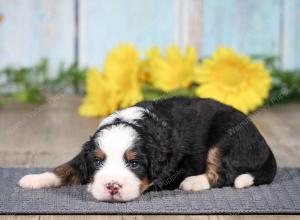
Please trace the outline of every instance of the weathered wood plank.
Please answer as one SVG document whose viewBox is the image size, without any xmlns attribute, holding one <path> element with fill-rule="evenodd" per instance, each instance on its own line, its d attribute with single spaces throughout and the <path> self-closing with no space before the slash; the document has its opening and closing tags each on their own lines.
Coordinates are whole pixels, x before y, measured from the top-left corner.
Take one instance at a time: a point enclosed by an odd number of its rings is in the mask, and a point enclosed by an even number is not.
<svg viewBox="0 0 300 220">
<path fill-rule="evenodd" d="M 10 215 L 6 215 L 8 216 L 2 215 L 4 216 L 0 216 L 0 220 L 38 220 L 40 219 L 38 215 L 32 215 L 24 216 Z"/>
<path fill-rule="evenodd" d="M 201 52 L 201 48 L 203 45 L 201 41 L 203 39 L 201 38 L 203 29 L 203 22 L 202 18 L 203 10 L 203 0 L 191 0 L 187 1 L 183 0 L 179 0 L 178 5 L 178 28 L 177 33 L 178 31 L 178 37 L 177 41 L 181 47 L 182 48 L 183 48 L 187 45 L 191 45 L 195 47 L 199 53 L 200 50 Z"/>
<path fill-rule="evenodd" d="M 9 220 L 13 219 L 22 220 L 32 220 L 36 219 L 43 220 L 98 220 L 266 220 L 264 219 L 271 220 L 295 220 L 300 218 L 295 215 L 289 215 L 291 216 L 283 215 L 273 215 L 269 216 L 263 215 L 175 215 L 177 216 L 171 215 L 43 215 L 39 216 L 30 215 L 26 216 L 0 216 L 0 220 Z"/>
<path fill-rule="evenodd" d="M 281 5 L 279 0 L 242 0 L 228 0 L 224 1 L 214 0 L 204 0 L 203 7 L 202 21 L 203 27 L 201 32 L 202 34 L 200 42 L 202 42 L 200 54 L 204 56 L 210 55 L 218 46 L 222 45 L 233 48 L 240 52 L 247 54 L 263 54 L 278 55 L 280 51 L 279 49 L 280 41 L 280 10 Z"/>
<path fill-rule="evenodd" d="M 282 14 L 283 12 L 282 25 L 282 45 L 281 52 L 282 62 L 281 64 L 284 69 L 300 69 L 300 58 L 299 60 L 300 52 L 300 0 L 283 0 L 283 7 Z"/>
<path fill-rule="evenodd" d="M 260 53 L 282 56 L 282 66 L 287 69 L 300 68 L 299 54 L 300 46 L 299 20 L 300 16 L 300 2 L 296 0 L 267 0 L 263 1 L 257 0 L 247 0 L 243 1 L 233 0 L 197 0 L 185 1 L 181 0 L 153 1 L 149 0 L 145 1 L 134 0 L 124 1 L 112 0 L 114 1 L 80 0 L 79 9 L 79 38 L 79 56 L 81 66 L 94 65 L 101 66 L 104 58 L 109 50 L 120 42 L 132 42 L 142 50 L 154 45 L 164 48 L 172 43 L 178 43 L 183 47 L 189 43 L 195 45 L 202 56 L 210 55 L 219 45 L 223 45 L 232 47 L 243 53 L 250 54 Z M 0 0 L 0 13 L 1 17 L 0 30 L 0 69 L 9 65 L 22 66 L 34 65 L 44 57 L 48 57 L 50 61 L 51 72 L 55 72 L 60 62 L 70 63 L 74 61 L 75 51 L 75 13 L 74 0 L 62 0 L 55 4 L 49 0 L 40 1 L 36 0 L 21 1 L 13 0 Z"/>
<path fill-rule="evenodd" d="M 62 163 L 70 159 L 80 151 L 82 145 L 90 136 L 95 130 L 98 124 L 99 120 L 80 117 L 77 112 L 77 110 L 83 98 L 76 96 L 59 94 L 47 98 L 49 102 L 40 106 L 36 106 L 17 104 L 12 104 L 0 109 L 0 166 L 54 166 Z"/>
<path fill-rule="evenodd" d="M 61 62 L 68 64 L 72 63 L 74 60 L 74 0 L 60 0 L 59 2 L 55 2 L 47 0 L 29 0 L 25 1 L 11 0 L 0 0 L 0 13 L 3 17 L 2 21 L 0 24 L 0 69 L 10 65 L 15 66 L 27 66 L 34 65 L 41 61 L 42 58 L 49 58 L 51 73 L 55 73 Z"/>
<path fill-rule="evenodd" d="M 108 1 L 86 0 L 80 0 L 80 64 L 84 66 L 88 65 L 101 67 L 104 59 L 108 51 L 117 45 L 121 42 L 128 42 L 133 43 L 141 50 L 147 49 L 154 45 L 164 48 L 174 42 L 177 29 L 176 24 L 177 9 L 175 1 L 169 0 L 162 1 L 158 0 L 144 0 L 146 1 L 134 0 L 123 1 L 115 0 Z"/>
</svg>

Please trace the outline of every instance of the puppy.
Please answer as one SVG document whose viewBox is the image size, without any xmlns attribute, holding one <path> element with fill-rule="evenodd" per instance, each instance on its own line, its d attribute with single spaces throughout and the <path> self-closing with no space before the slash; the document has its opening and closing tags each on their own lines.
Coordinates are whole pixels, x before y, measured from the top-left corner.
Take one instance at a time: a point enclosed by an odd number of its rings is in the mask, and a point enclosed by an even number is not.
<svg viewBox="0 0 300 220">
<path fill-rule="evenodd" d="M 83 146 L 81 152 L 70 161 L 48 172 L 24 176 L 18 183 L 20 187 L 35 189 L 81 184 L 88 184 L 88 191 L 99 201 L 128 201 L 137 198 L 146 190 L 158 190 L 179 188 L 186 191 L 200 191 L 216 187 L 231 186 L 238 188 L 248 187 L 252 185 L 267 184 L 273 180 L 277 168 L 275 159 L 265 140 L 251 121 L 241 112 L 233 108 L 210 99 L 176 97 L 155 101 L 143 101 L 132 107 L 113 113 L 102 121 L 95 133 Z"/>
</svg>

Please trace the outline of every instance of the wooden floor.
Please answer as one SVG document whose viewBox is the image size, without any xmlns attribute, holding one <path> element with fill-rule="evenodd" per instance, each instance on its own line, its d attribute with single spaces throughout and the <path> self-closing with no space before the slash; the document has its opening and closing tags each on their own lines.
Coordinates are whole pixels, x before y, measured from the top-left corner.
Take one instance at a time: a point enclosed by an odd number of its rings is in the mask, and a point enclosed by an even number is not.
<svg viewBox="0 0 300 220">
<path fill-rule="evenodd" d="M 98 120 L 80 117 L 77 113 L 78 106 L 80 105 L 81 98 L 76 96 L 63 94 L 59 94 L 49 97 L 48 102 L 41 106 L 36 106 L 24 105 L 13 103 L 6 106 L 0 110 L 0 166 L 12 167 L 26 167 L 37 166 L 41 167 L 58 165 L 72 158 L 80 149 L 82 143 L 85 142 L 94 131 L 98 124 Z M 251 117 L 270 145 L 276 157 L 279 166 L 300 166 L 300 103 L 295 103 L 288 105 L 262 109 L 253 115 Z M 72 216 L 0 216 L 0 219 L 50 219 L 66 219 L 70 220 L 85 219 L 135 219 L 142 220 L 165 219 L 180 219 L 184 220 L 191 219 L 255 219 L 300 219 L 299 216 L 230 216 L 223 215 L 181 216 L 90 216 Z"/>
</svg>

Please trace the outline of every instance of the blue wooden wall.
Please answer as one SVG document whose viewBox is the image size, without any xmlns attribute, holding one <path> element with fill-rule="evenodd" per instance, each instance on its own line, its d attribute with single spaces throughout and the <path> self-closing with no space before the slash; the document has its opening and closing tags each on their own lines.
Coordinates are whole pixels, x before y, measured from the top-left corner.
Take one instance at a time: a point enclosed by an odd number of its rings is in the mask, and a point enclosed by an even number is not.
<svg viewBox="0 0 300 220">
<path fill-rule="evenodd" d="M 197 48 L 199 56 L 208 56 L 220 45 L 232 47 L 238 51 L 247 54 L 260 54 L 277 55 L 281 57 L 280 65 L 286 69 L 300 69 L 300 0 L 162 0 L 61 0 L 57 1 L 49 0 L 0 0 L 0 68 L 12 65 L 17 66 L 37 64 L 44 57 L 49 58 L 52 75 L 62 61 L 68 65 L 76 60 L 82 66 L 101 66 L 107 51 L 121 42 L 132 42 L 142 51 L 154 45 L 164 48 L 171 44 L 176 43 L 183 47 L 188 43 L 193 45 Z"/>
<path fill-rule="evenodd" d="M 33 65 L 41 61 L 42 58 L 49 58 L 50 64 L 53 71 L 58 68 L 60 62 L 71 63 L 74 59 L 74 2 L 71 0 L 59 0 L 58 2 L 42 0 L 0 0 L 0 14 L 2 17 L 0 25 L 0 68 L 3 68 L 9 65 L 18 66 L 26 65 L 27 66 Z"/>
</svg>

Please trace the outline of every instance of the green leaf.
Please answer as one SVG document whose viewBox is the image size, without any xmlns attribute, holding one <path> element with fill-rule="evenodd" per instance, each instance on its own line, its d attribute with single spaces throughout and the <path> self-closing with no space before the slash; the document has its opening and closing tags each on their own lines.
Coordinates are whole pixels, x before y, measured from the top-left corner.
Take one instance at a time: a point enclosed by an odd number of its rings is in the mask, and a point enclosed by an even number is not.
<svg viewBox="0 0 300 220">
<path fill-rule="evenodd" d="M 275 69 L 271 72 L 272 80 L 272 87 L 270 93 L 269 98 L 266 100 L 265 105 L 273 105 L 285 103 L 295 101 L 300 101 L 300 71 L 285 71 L 277 69 Z"/>
<path fill-rule="evenodd" d="M 276 56 L 267 55 L 257 54 L 253 54 L 255 55 L 251 55 L 251 58 L 255 60 L 263 61 L 265 65 L 269 70 L 273 70 L 277 68 L 279 60 L 280 60 L 280 57 Z"/>
<path fill-rule="evenodd" d="M 156 100 L 160 98 L 161 98 L 167 94 L 163 91 L 152 86 L 148 84 L 143 84 L 142 87 L 142 93 L 145 100 Z"/>
<path fill-rule="evenodd" d="M 192 88 L 182 88 L 180 89 L 174 90 L 166 94 L 168 95 L 165 96 L 169 97 L 180 96 L 184 96 L 192 98 L 192 97 L 196 97 L 195 92 L 194 94 L 194 89 Z"/>
<path fill-rule="evenodd" d="M 195 97 L 194 89 L 192 88 L 183 88 L 174 90 L 170 92 L 165 92 L 153 86 L 147 84 L 142 86 L 142 92 L 145 100 L 155 100 L 163 98 L 167 98 L 177 96 Z"/>
<path fill-rule="evenodd" d="M 37 104 L 41 104 L 45 102 L 46 100 L 45 96 L 43 96 L 40 88 L 38 87 L 32 87 L 22 91 L 16 93 L 15 96 L 17 100 L 24 103 Z"/>
</svg>

